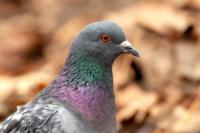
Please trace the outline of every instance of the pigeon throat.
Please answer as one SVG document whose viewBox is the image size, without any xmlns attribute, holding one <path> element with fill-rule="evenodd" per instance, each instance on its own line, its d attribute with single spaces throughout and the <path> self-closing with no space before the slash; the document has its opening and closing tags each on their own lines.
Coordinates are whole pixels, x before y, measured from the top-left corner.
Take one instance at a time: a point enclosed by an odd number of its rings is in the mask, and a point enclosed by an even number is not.
<svg viewBox="0 0 200 133">
<path fill-rule="evenodd" d="M 112 67 L 113 66 L 104 64 L 104 62 L 100 59 L 98 59 L 94 56 L 95 57 L 84 55 L 79 54 L 77 58 L 77 55 L 73 55 L 73 56 L 68 58 L 65 68 L 64 67 L 62 77 L 66 77 L 66 79 L 63 79 L 65 84 L 68 86 L 89 86 L 99 82 L 112 82 Z M 74 56 L 76 57 L 73 57 Z"/>
</svg>

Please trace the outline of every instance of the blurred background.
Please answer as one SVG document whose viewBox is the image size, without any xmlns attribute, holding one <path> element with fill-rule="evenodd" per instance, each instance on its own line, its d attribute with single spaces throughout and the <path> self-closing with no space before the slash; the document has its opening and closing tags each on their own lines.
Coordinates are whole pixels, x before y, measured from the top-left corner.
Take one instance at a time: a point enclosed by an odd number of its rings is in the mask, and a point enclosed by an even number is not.
<svg viewBox="0 0 200 133">
<path fill-rule="evenodd" d="M 200 133 L 200 37 L 200 0 L 95 0 L 26 0 L 0 0 L 0 121 L 4 120 L 9 114 L 16 110 L 16 106 L 23 104 L 29 101 L 55 77 L 63 65 L 71 41 L 78 31 L 85 25 L 91 22 L 102 20 L 112 20 L 119 24 L 124 30 L 129 41 L 133 43 L 140 53 L 140 58 L 135 58 L 129 55 L 123 55 L 118 58 L 113 65 L 114 81 L 114 85 L 116 93 L 116 104 L 118 129 L 119 133 Z"/>
</svg>

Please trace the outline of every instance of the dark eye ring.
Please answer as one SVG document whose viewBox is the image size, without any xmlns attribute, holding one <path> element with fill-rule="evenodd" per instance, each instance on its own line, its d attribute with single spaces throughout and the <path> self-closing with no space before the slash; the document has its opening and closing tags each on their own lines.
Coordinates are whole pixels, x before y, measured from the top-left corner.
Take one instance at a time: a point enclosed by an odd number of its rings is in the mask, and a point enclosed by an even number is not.
<svg viewBox="0 0 200 133">
<path fill-rule="evenodd" d="M 105 34 L 101 35 L 100 39 L 105 43 L 109 42 L 110 38 L 109 35 Z"/>
</svg>

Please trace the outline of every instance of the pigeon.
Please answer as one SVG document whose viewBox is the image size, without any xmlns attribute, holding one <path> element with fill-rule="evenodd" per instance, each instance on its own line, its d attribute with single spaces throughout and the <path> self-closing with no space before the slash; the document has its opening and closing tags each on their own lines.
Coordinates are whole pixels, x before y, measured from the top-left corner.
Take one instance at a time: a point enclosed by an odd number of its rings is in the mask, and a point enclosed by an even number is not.
<svg viewBox="0 0 200 133">
<path fill-rule="evenodd" d="M 133 47 L 129 41 L 127 41 L 124 33 L 120 26 L 118 26 L 115 22 L 109 21 L 100 21 L 89 24 L 82 28 L 73 41 L 69 50 L 68 55 L 63 68 L 52 82 L 40 92 L 37 95 L 32 101 L 22 106 L 17 106 L 17 111 L 12 114 L 0 124 L 0 133 L 116 133 L 115 102 L 115 97 L 113 88 L 112 69 L 113 61 L 120 55 L 124 53 L 139 57 L 139 52 Z"/>
</svg>

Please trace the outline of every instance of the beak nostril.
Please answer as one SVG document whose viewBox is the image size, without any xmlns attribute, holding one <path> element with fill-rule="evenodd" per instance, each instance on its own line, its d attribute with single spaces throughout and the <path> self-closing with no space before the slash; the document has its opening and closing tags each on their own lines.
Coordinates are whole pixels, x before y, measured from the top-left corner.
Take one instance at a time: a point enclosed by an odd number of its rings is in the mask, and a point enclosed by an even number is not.
<svg viewBox="0 0 200 133">
<path fill-rule="evenodd" d="M 126 49 L 133 49 L 130 47 L 123 47 Z"/>
</svg>

